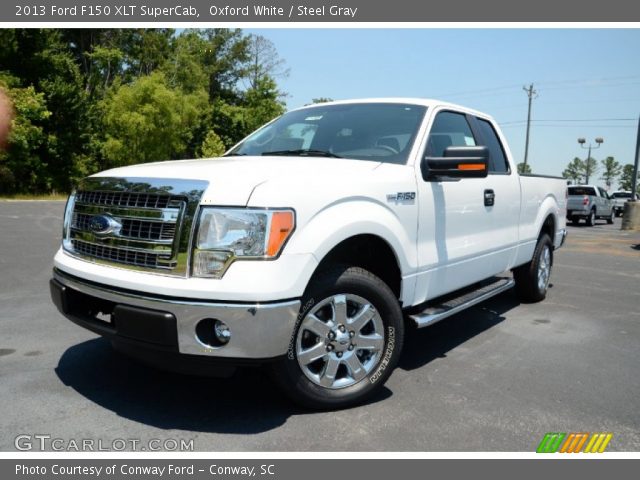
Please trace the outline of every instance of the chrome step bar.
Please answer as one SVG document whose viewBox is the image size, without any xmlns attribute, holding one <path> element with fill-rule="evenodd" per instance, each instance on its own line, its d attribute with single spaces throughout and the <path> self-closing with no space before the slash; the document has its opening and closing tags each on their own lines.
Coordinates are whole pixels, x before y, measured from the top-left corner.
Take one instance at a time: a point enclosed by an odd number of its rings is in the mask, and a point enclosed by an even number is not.
<svg viewBox="0 0 640 480">
<path fill-rule="evenodd" d="M 415 323 L 418 328 L 426 327 L 434 324 L 444 319 L 512 288 L 515 284 L 513 278 L 496 277 L 488 283 L 475 290 L 468 291 L 457 297 L 448 299 L 439 304 L 430 305 L 420 313 L 408 315 Z"/>
</svg>

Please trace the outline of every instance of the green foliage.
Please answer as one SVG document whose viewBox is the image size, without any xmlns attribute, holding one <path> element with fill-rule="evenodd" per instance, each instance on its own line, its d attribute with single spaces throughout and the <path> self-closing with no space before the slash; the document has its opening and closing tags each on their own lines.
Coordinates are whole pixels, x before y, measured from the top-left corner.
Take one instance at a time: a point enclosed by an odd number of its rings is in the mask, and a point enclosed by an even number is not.
<svg viewBox="0 0 640 480">
<path fill-rule="evenodd" d="M 211 129 L 207 134 L 202 144 L 198 150 L 198 157 L 203 158 L 220 157 L 226 150 L 225 145 L 219 136 Z"/>
<path fill-rule="evenodd" d="M 634 182 L 633 177 L 634 164 L 626 164 L 622 169 L 622 174 L 621 174 L 619 183 L 620 189 L 627 191 L 632 191 Z M 640 171 L 635 180 L 636 186 L 638 182 L 638 177 L 640 177 Z"/>
<path fill-rule="evenodd" d="M 68 190 L 83 177 L 105 168 L 141 162 L 218 155 L 263 124 L 284 112 L 284 95 L 274 79 L 286 76 L 287 72 L 272 43 L 263 37 L 244 34 L 240 29 L 187 29 L 176 35 L 174 29 L 0 29 L 0 77 L 15 105 L 16 116 L 7 151 L 0 153 L 0 193 L 40 193 Z"/>
<path fill-rule="evenodd" d="M 37 93 L 33 85 L 25 88 L 16 87 L 17 79 L 6 76 L 0 77 L 0 86 L 7 94 L 13 105 L 15 115 L 8 140 L 8 147 L 6 151 L 0 151 L 0 193 L 12 193 L 24 191 L 36 192 L 47 191 L 51 188 L 51 176 L 41 172 L 46 172 L 46 166 L 40 154 L 48 139 L 43 127 L 47 119 L 51 116 L 51 112 L 47 109 L 43 93 Z"/>
<path fill-rule="evenodd" d="M 156 72 L 148 76 L 140 77 L 134 84 L 118 86 L 101 104 L 104 115 L 105 141 L 103 147 L 103 153 L 109 167 L 184 157 L 194 128 L 198 123 L 201 111 L 207 100 L 203 94 L 185 94 L 178 90 L 169 88 L 164 74 Z"/>
<path fill-rule="evenodd" d="M 525 164 L 524 162 L 520 162 L 517 166 L 518 172 L 520 174 L 531 174 L 532 172 L 530 164 Z"/>
<path fill-rule="evenodd" d="M 251 88 L 245 93 L 244 97 L 246 109 L 245 122 L 246 134 L 250 133 L 274 118 L 284 113 L 285 109 L 285 105 L 282 99 L 282 95 L 278 90 L 275 81 L 266 75 L 257 79 L 255 86 Z"/>
<path fill-rule="evenodd" d="M 567 179 L 571 180 L 572 184 L 578 184 L 582 183 L 584 176 L 584 162 L 576 156 L 567 166 L 565 170 L 562 172 L 562 176 Z"/>
<path fill-rule="evenodd" d="M 604 171 L 601 177 L 601 179 L 605 181 L 607 187 L 610 188 L 613 182 L 620 174 L 622 170 L 622 167 L 619 162 L 616 161 L 614 157 L 609 156 L 601 161 L 602 166 Z"/>
</svg>

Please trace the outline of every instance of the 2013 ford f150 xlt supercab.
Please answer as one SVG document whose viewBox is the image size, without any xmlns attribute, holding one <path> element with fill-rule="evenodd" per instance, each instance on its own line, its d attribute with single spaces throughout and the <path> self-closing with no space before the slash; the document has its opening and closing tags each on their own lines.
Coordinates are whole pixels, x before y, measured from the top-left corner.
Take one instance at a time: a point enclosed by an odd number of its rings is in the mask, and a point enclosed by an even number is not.
<svg viewBox="0 0 640 480">
<path fill-rule="evenodd" d="M 319 104 L 291 111 L 269 123 L 229 150 L 223 158 L 162 162 L 114 169 L 85 178 L 70 196 L 65 210 L 62 245 L 56 256 L 51 291 L 53 302 L 68 319 L 110 339 L 120 351 L 173 370 L 222 375 L 245 363 L 263 364 L 292 399 L 313 408 L 338 408 L 361 401 L 387 381 L 402 351 L 406 321 L 423 328 L 514 286 L 523 301 L 541 301 L 547 293 L 554 252 L 564 242 L 567 186 L 563 179 L 519 175 L 501 131 L 490 116 L 465 108 L 428 99 L 375 99 Z"/>
</svg>

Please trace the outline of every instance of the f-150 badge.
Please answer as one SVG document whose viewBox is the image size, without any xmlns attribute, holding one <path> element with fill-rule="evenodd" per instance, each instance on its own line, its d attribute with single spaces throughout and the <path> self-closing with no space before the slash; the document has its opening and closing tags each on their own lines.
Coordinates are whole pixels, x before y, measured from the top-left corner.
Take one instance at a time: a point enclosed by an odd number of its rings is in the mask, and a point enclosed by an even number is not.
<svg viewBox="0 0 640 480">
<path fill-rule="evenodd" d="M 390 201 L 394 201 L 398 202 L 403 201 L 411 201 L 415 200 L 416 194 L 416 192 L 400 192 L 392 194 L 387 194 L 387 200 Z"/>
</svg>

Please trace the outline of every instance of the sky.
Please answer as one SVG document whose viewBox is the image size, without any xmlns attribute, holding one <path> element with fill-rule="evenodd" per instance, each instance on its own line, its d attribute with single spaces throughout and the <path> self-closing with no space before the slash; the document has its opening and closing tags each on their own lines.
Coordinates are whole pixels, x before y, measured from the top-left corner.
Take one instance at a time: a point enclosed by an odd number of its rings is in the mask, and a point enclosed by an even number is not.
<svg viewBox="0 0 640 480">
<path fill-rule="evenodd" d="M 337 100 L 370 97 L 421 97 L 441 99 L 473 108 L 493 116 L 503 128 L 516 162 L 523 162 L 527 112 L 527 96 L 522 86 L 533 84 L 538 93 L 533 102 L 529 162 L 535 174 L 559 175 L 574 157 L 586 158 L 588 152 L 578 144 L 577 139 L 583 137 L 595 145 L 594 139 L 601 136 L 605 141 L 591 156 L 599 160 L 611 155 L 622 164 L 633 163 L 640 110 L 640 29 L 391 29 L 264 28 L 244 30 L 270 39 L 290 70 L 289 77 L 277 79 L 281 89 L 287 93 L 287 108 L 294 108 L 310 103 L 312 98 L 327 97 Z M 595 180 L 603 186 L 599 171 Z"/>
</svg>

